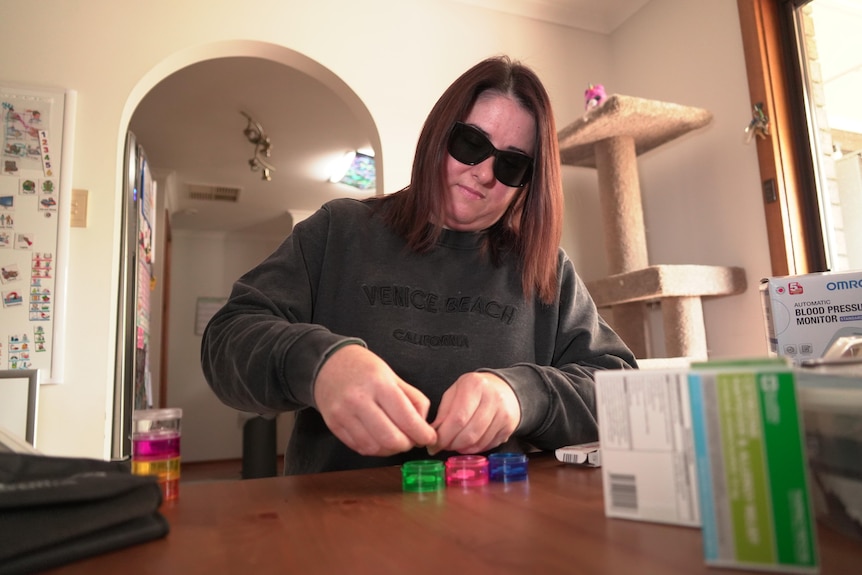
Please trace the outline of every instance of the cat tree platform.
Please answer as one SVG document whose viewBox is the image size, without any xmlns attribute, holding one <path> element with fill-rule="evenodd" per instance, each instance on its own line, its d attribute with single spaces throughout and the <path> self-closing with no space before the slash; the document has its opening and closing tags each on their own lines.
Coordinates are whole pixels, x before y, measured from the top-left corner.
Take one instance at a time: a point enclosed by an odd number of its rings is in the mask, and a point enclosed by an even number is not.
<svg viewBox="0 0 862 575">
<path fill-rule="evenodd" d="M 597 151 L 594 144 L 606 139 L 631 139 L 635 147 L 635 155 L 640 155 L 677 138 L 693 130 L 707 125 L 713 119 L 710 111 L 670 103 L 614 94 L 609 96 L 600 106 L 588 110 L 583 116 L 558 132 L 562 163 L 566 165 L 590 167 L 597 167 Z"/>
<path fill-rule="evenodd" d="M 642 204 L 636 164 L 637 156 L 658 147 L 710 122 L 713 114 L 702 109 L 614 94 L 558 133 L 562 164 L 596 168 L 598 175 L 600 203 L 610 277 L 586 284 L 599 308 L 612 308 L 614 328 L 639 358 L 647 358 L 646 303 L 657 301 L 661 304 L 666 352 L 670 357 L 707 358 L 707 350 L 701 298 L 741 294 L 746 288 L 744 269 L 733 267 L 690 265 L 669 265 L 649 266 Z"/>
</svg>

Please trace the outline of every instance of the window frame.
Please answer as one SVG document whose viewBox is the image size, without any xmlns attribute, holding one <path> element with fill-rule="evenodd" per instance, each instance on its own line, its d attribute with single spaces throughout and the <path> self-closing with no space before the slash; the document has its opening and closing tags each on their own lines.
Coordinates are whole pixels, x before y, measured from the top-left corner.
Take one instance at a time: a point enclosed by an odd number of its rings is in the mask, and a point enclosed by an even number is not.
<svg viewBox="0 0 862 575">
<path fill-rule="evenodd" d="M 796 38 L 796 10 L 811 0 L 737 0 L 752 110 L 760 102 L 769 120 L 769 136 L 755 137 L 763 197 L 772 274 L 776 276 L 791 275 L 827 271 L 826 247 L 823 237 L 819 206 L 817 177 L 811 147 L 803 71 Z"/>
</svg>

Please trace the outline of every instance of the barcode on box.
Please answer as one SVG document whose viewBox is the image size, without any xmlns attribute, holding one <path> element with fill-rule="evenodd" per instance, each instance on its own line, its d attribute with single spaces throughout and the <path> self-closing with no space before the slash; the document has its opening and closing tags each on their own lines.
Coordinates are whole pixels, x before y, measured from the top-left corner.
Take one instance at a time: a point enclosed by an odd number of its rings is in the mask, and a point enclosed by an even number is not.
<svg viewBox="0 0 862 575">
<path fill-rule="evenodd" d="M 610 501 L 613 508 L 631 511 L 638 511 L 637 487 L 635 475 L 629 474 L 617 474 L 609 473 L 610 491 Z"/>
<path fill-rule="evenodd" d="M 568 463 L 574 464 L 578 464 L 582 463 L 584 459 L 582 455 L 577 453 L 566 452 L 562 452 L 561 454 L 563 462 Z"/>
</svg>

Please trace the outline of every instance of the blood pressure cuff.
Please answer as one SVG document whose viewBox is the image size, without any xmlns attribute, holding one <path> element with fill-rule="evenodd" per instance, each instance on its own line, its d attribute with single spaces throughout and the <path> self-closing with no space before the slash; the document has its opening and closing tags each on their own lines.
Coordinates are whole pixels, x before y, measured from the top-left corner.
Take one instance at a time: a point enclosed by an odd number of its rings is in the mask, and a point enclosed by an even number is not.
<svg viewBox="0 0 862 575">
<path fill-rule="evenodd" d="M 14 575 L 32 573 L 105 552 L 164 537 L 169 531 L 168 523 L 159 512 L 162 496 L 156 477 L 132 475 L 128 463 L 78 458 L 69 458 L 17 453 L 0 453 L 0 575 Z"/>
</svg>

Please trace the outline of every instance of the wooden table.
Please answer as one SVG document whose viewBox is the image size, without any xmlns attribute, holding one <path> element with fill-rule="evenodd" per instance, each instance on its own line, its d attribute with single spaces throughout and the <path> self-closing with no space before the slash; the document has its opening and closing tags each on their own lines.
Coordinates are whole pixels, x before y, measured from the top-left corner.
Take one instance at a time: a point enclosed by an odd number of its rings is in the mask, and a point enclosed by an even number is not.
<svg viewBox="0 0 862 575">
<path fill-rule="evenodd" d="M 51 574 L 137 574 L 182 575 L 235 573 L 245 575 L 281 574 L 468 575 L 493 574 L 677 574 L 718 573 L 741 574 L 747 571 L 707 568 L 703 562 L 700 529 L 605 518 L 600 470 L 562 464 L 548 454 L 530 456 L 528 481 L 468 489 L 452 488 L 429 494 L 402 493 L 399 467 L 289 477 L 183 484 L 178 501 L 161 507 L 172 529 L 166 538 L 80 561 L 54 570 Z M 819 533 L 823 575 L 858 573 L 862 560 L 862 543 L 821 527 Z"/>
</svg>

